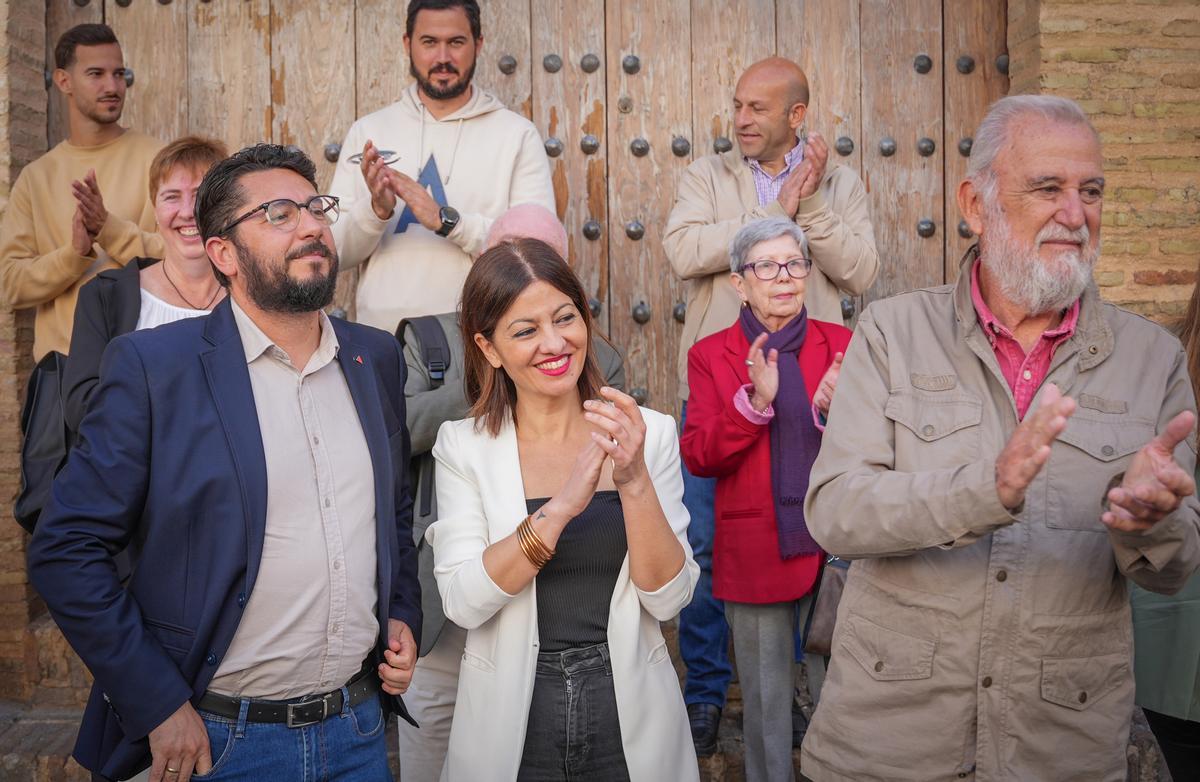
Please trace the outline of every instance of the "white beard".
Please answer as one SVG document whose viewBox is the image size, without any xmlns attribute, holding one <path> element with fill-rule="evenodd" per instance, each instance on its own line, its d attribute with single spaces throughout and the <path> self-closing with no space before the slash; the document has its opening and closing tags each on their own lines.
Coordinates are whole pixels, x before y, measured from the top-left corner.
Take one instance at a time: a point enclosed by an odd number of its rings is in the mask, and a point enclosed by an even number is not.
<svg viewBox="0 0 1200 782">
<path fill-rule="evenodd" d="M 997 203 L 985 204 L 985 230 L 980 241 L 980 261 L 1000 287 L 1000 294 L 1031 315 L 1040 315 L 1065 309 L 1080 297 L 1091 279 L 1093 269 L 1100 255 L 1099 243 L 1094 249 L 1089 247 L 1090 232 L 1085 224 L 1074 232 L 1051 220 L 1038 234 L 1032 246 L 1022 244 L 1012 236 L 1007 220 Z M 1047 262 L 1040 257 L 1039 248 L 1045 240 L 1079 240 L 1080 249 L 1059 253 L 1055 261 Z"/>
</svg>

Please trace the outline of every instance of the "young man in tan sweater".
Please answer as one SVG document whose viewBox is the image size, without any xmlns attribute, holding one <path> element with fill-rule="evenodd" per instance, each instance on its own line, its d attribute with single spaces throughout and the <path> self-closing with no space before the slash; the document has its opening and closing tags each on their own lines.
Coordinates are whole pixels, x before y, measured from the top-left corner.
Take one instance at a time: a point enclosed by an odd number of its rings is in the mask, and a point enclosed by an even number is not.
<svg viewBox="0 0 1200 782">
<path fill-rule="evenodd" d="M 54 82 L 68 101 L 69 137 L 23 169 L 14 186 L 0 228 L 0 296 L 12 308 L 36 307 L 34 359 L 39 360 L 52 350 L 67 354 L 78 289 L 99 271 L 123 264 L 136 256 L 162 257 L 162 241 L 157 233 L 148 190 L 148 165 L 162 145 L 161 141 L 119 126 L 126 90 L 123 54 L 115 36 L 107 25 L 84 24 L 66 31 L 56 44 Z"/>
</svg>

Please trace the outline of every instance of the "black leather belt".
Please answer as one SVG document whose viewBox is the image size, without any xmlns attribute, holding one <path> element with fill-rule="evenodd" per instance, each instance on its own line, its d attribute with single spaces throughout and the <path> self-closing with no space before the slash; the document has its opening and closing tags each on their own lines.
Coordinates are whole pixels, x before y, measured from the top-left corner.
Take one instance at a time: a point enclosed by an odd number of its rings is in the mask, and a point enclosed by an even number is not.
<svg viewBox="0 0 1200 782">
<path fill-rule="evenodd" d="M 311 696 L 298 701 L 275 701 L 250 699 L 246 721 L 260 723 L 284 723 L 292 729 L 316 724 L 341 712 L 344 704 L 342 690 L 340 688 L 324 694 Z M 346 685 L 349 695 L 349 706 L 355 706 L 380 692 L 379 676 L 373 666 L 368 670 L 360 672 Z M 239 719 L 242 699 L 207 692 L 196 705 L 198 710 L 232 720 Z"/>
</svg>

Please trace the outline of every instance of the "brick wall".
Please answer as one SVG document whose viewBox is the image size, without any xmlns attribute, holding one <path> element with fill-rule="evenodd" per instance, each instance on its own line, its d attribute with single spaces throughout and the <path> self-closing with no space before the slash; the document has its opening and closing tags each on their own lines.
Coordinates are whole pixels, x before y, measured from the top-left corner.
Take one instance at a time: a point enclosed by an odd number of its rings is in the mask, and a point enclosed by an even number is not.
<svg viewBox="0 0 1200 782">
<path fill-rule="evenodd" d="M 1193 287 L 1200 255 L 1200 91 L 1200 5 L 1193 0 L 1009 0 L 1009 41 L 1012 93 L 1051 93 L 1076 99 L 1090 115 L 1104 142 L 1107 191 L 1103 220 L 1103 253 L 1096 276 L 1104 296 L 1112 301 L 1165 322 L 1182 314 Z"/>
<path fill-rule="evenodd" d="M 0 0 L 0 27 L 4 43 L 0 50 L 0 212 L 6 207 L 11 186 L 24 165 L 46 151 L 46 95 L 43 78 L 46 6 L 33 0 Z M 25 535 L 9 517 L 0 520 L 0 698 L 25 698 L 32 693 L 36 655 L 30 653 L 27 628 L 35 600 L 24 573 Z M 19 412 L 24 379 L 31 369 L 32 313 L 17 313 L 0 309 L 0 506 L 7 517 L 7 504 L 18 488 Z"/>
</svg>

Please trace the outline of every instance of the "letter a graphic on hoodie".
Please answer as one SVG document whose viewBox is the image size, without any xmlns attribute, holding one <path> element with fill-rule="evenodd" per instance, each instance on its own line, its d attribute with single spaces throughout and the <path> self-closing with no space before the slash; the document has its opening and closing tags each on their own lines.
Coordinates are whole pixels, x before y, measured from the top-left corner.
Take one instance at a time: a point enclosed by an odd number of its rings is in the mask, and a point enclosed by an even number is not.
<svg viewBox="0 0 1200 782">
<path fill-rule="evenodd" d="M 431 153 L 416 182 L 430 192 L 432 197 L 440 207 L 444 207 L 448 204 L 435 158 Z M 404 233 L 409 226 L 418 222 L 410 206 L 406 205 L 397 223 L 394 234 Z"/>
</svg>

